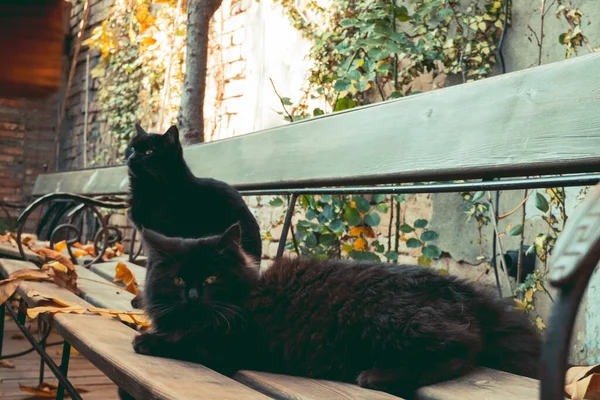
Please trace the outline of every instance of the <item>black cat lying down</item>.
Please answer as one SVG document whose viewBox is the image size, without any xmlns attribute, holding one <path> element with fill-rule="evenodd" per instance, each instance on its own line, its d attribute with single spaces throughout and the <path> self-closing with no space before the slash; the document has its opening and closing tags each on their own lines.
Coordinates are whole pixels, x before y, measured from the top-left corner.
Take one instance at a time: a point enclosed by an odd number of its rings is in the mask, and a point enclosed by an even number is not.
<svg viewBox="0 0 600 400">
<path fill-rule="evenodd" d="M 222 235 L 199 239 L 169 238 L 145 229 L 143 236 L 149 255 L 149 268 L 144 291 L 144 306 L 152 321 L 152 330 L 135 338 L 134 349 L 139 353 L 199 362 L 226 375 L 243 368 L 356 383 L 363 387 L 381 390 L 408 397 L 417 388 L 459 376 L 476 366 L 484 366 L 531 377 L 537 377 L 541 341 L 525 316 L 507 308 L 491 295 L 463 280 L 443 275 L 422 267 L 378 263 L 286 258 L 276 262 L 262 276 L 253 259 L 241 249 L 241 228 L 236 223 Z"/>
</svg>

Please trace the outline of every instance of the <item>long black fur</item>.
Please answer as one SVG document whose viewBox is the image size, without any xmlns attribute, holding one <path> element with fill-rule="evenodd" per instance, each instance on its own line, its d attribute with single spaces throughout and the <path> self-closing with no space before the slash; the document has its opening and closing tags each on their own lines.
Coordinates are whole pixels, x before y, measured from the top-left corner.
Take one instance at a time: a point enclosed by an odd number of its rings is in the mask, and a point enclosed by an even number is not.
<svg viewBox="0 0 600 400">
<path fill-rule="evenodd" d="M 536 378 L 541 344 L 539 335 L 525 316 L 505 306 L 491 294 L 469 282 L 418 266 L 348 261 L 287 258 L 276 261 L 263 275 L 240 245 L 241 229 L 235 225 L 221 235 L 195 240 L 171 238 L 149 231 L 142 233 L 149 252 L 149 272 L 145 284 L 146 310 L 152 320 L 152 331 L 136 337 L 133 348 L 140 353 L 200 362 L 224 374 L 230 374 L 239 369 L 255 369 L 280 373 L 357 383 L 361 386 L 408 397 L 419 387 L 458 377 L 476 366 L 485 366 Z"/>
</svg>

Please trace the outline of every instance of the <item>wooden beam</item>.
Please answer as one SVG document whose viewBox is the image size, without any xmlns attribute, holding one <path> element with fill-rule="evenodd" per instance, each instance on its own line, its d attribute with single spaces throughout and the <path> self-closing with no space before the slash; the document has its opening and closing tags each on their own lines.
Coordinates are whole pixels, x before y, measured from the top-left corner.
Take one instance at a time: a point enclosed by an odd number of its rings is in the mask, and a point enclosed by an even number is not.
<svg viewBox="0 0 600 400">
<path fill-rule="evenodd" d="M 219 178 L 241 189 L 314 186 L 444 180 L 471 178 L 538 175 L 556 173 L 600 171 L 600 97 L 597 92 L 600 67 L 600 52 L 589 55 L 487 79 L 303 121 L 268 130 L 220 141 L 192 146 L 185 149 L 185 157 L 196 176 Z M 38 195 L 60 191 L 83 193 L 90 195 L 124 193 L 128 190 L 126 166 L 60 173 L 40 176 L 32 193 Z"/>
</svg>

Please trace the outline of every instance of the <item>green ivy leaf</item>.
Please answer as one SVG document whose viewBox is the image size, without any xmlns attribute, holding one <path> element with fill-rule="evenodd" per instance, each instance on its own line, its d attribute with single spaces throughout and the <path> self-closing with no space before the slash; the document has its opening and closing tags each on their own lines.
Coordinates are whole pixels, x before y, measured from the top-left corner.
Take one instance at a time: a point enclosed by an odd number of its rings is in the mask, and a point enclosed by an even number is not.
<svg viewBox="0 0 600 400">
<path fill-rule="evenodd" d="M 316 212 L 312 209 L 308 209 L 306 213 L 305 212 L 305 216 L 309 221 L 315 219 L 317 216 Z"/>
<path fill-rule="evenodd" d="M 273 207 L 280 207 L 285 205 L 285 202 L 279 197 L 275 197 L 269 201 L 269 205 Z"/>
<path fill-rule="evenodd" d="M 384 194 L 378 194 L 374 195 L 374 202 L 377 203 L 381 203 L 385 201 L 386 197 Z"/>
<path fill-rule="evenodd" d="M 342 19 L 339 23 L 341 27 L 347 28 L 345 27 L 351 27 L 355 25 L 359 21 L 355 19 Z"/>
<path fill-rule="evenodd" d="M 361 217 L 358 211 L 358 210 L 348 207 L 344 212 L 344 220 L 351 226 L 356 226 L 360 224 L 361 222 Z"/>
<path fill-rule="evenodd" d="M 356 205 L 356 208 L 361 212 L 365 213 L 369 211 L 370 211 L 371 206 L 368 200 L 361 196 L 355 196 L 354 195 L 353 200 Z"/>
<path fill-rule="evenodd" d="M 341 111 L 349 109 L 356 107 L 357 103 L 356 101 L 348 97 L 343 97 L 345 98 L 341 98 L 336 102 L 334 111 Z M 349 81 L 347 81 L 348 85 L 346 90 L 350 89 L 351 85 Z M 338 90 L 334 88 L 334 90 L 338 91 L 342 91 Z"/>
<path fill-rule="evenodd" d="M 309 234 L 304 241 L 304 242 L 307 247 L 312 248 L 316 246 L 317 244 L 317 239 L 315 235 L 313 234 Z"/>
<path fill-rule="evenodd" d="M 334 90 L 338 92 L 346 91 L 350 89 L 351 88 L 351 84 L 350 80 L 346 79 L 340 79 L 338 80 L 337 80 L 334 86 Z"/>
<path fill-rule="evenodd" d="M 522 234 L 524 229 L 524 226 L 521 224 L 514 226 L 508 231 L 508 234 L 511 236 L 518 236 Z"/>
<path fill-rule="evenodd" d="M 320 202 L 325 203 L 330 203 L 332 200 L 332 196 L 330 195 L 322 195 L 320 198 Z"/>
<path fill-rule="evenodd" d="M 433 259 L 439 259 L 442 254 L 442 252 L 440 248 L 434 245 L 426 245 L 422 250 L 422 254 L 426 257 Z"/>
<path fill-rule="evenodd" d="M 380 203 L 376 205 L 376 209 L 380 212 L 384 214 L 388 212 L 389 208 L 388 204 L 384 203 Z"/>
<path fill-rule="evenodd" d="M 368 261 L 381 262 L 381 259 L 375 254 L 370 252 L 356 251 L 351 251 L 349 254 L 350 258 L 360 261 Z"/>
<path fill-rule="evenodd" d="M 290 98 L 288 97 L 282 97 L 281 100 L 282 103 L 287 106 L 292 106 L 293 104 Z"/>
<path fill-rule="evenodd" d="M 543 212 L 548 212 L 549 210 L 549 204 L 545 196 L 538 192 L 536 194 L 535 204 L 538 209 Z"/>
<path fill-rule="evenodd" d="M 381 219 L 378 213 L 370 213 L 365 216 L 365 222 L 368 226 L 375 227 L 379 225 Z"/>
<path fill-rule="evenodd" d="M 474 203 L 475 202 L 480 199 L 484 196 L 486 192 L 484 191 L 479 191 L 474 194 L 472 199 L 469 200 Z"/>
<path fill-rule="evenodd" d="M 389 260 L 395 261 L 398 260 L 399 254 L 395 252 L 386 252 L 384 256 Z"/>
<path fill-rule="evenodd" d="M 406 233 L 410 233 L 414 231 L 414 230 L 410 225 L 406 224 L 401 224 L 399 228 L 401 232 Z"/>
<path fill-rule="evenodd" d="M 339 220 L 334 220 L 329 226 L 330 229 L 335 232 L 344 232 L 345 228 L 343 221 Z"/>
<path fill-rule="evenodd" d="M 408 248 L 417 248 L 422 246 L 423 244 L 421 241 L 415 238 L 412 238 L 407 240 L 406 244 Z"/>
<path fill-rule="evenodd" d="M 430 230 L 426 230 L 428 231 L 423 232 L 420 238 L 423 242 L 432 241 L 437 240 L 439 236 L 437 232 Z"/>
<path fill-rule="evenodd" d="M 321 214 L 327 220 L 329 220 L 333 218 L 333 206 L 328 204 L 323 207 L 323 210 Z"/>
<path fill-rule="evenodd" d="M 322 109 L 318 108 L 315 108 L 313 111 L 313 116 L 317 116 L 324 115 L 325 113 Z"/>
<path fill-rule="evenodd" d="M 325 233 L 320 236 L 320 243 L 321 245 L 329 247 L 334 245 L 336 243 L 337 239 L 338 238 L 334 235 Z"/>
<path fill-rule="evenodd" d="M 428 222 L 427 220 L 423 219 L 419 219 L 415 221 L 414 226 L 416 228 L 424 228 L 427 226 Z"/>
</svg>

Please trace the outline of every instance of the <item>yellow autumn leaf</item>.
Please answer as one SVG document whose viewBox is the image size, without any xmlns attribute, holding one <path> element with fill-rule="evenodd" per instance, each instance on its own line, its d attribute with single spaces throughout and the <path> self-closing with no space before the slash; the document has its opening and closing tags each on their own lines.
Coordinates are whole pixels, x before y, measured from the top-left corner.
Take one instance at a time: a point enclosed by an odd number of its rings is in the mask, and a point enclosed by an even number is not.
<svg viewBox="0 0 600 400">
<path fill-rule="evenodd" d="M 126 284 L 125 290 L 136 295 L 139 293 L 137 287 L 138 284 L 134 274 L 127 266 L 124 262 L 118 262 L 115 268 L 115 273 L 114 282 L 121 282 Z"/>
<path fill-rule="evenodd" d="M 541 331 L 542 331 L 547 328 L 541 316 L 537 316 L 536 320 L 535 321 L 537 328 Z"/>
<path fill-rule="evenodd" d="M 65 240 L 59 242 L 54 245 L 54 250 L 58 252 L 62 252 L 67 246 L 67 244 Z"/>
<path fill-rule="evenodd" d="M 70 313 L 83 314 L 88 310 L 82 306 L 77 305 L 75 306 L 66 307 L 48 306 L 44 306 L 29 308 L 27 310 L 27 316 L 32 319 L 37 318 L 39 314 L 44 313 L 49 313 L 53 315 L 57 313 Z"/>
<path fill-rule="evenodd" d="M 57 261 L 52 261 L 46 264 L 46 266 L 55 270 L 56 271 L 60 271 L 64 273 L 68 273 L 69 269 L 64 265 L 61 263 Z"/>
<path fill-rule="evenodd" d="M 361 251 L 365 250 L 367 243 L 364 239 L 360 238 L 358 238 L 354 241 L 353 248 L 356 251 Z"/>
<path fill-rule="evenodd" d="M 536 282 L 536 287 L 537 291 L 545 292 L 544 291 L 544 289 L 540 282 L 538 282 L 540 281 Z"/>
<path fill-rule="evenodd" d="M 515 308 L 519 310 L 526 310 L 527 308 L 527 304 L 526 302 L 515 298 L 516 299 L 513 299 L 515 303 Z"/>
<path fill-rule="evenodd" d="M 525 292 L 524 296 L 527 302 L 531 303 L 532 301 L 533 303 L 533 298 L 534 290 L 531 288 Z"/>
</svg>

